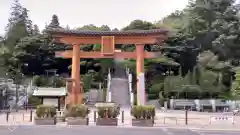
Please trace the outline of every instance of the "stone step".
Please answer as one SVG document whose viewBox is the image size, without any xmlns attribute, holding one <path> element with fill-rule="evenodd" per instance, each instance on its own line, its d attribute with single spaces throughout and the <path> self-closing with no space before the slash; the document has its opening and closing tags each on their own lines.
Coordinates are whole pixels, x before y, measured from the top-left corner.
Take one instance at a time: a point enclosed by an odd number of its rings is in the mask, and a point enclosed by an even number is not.
<svg viewBox="0 0 240 135">
<path fill-rule="evenodd" d="M 111 83 L 110 90 L 113 103 L 114 102 L 121 105 L 123 107 L 129 107 L 130 105 L 130 99 L 128 81 L 126 78 L 112 78 Z"/>
</svg>

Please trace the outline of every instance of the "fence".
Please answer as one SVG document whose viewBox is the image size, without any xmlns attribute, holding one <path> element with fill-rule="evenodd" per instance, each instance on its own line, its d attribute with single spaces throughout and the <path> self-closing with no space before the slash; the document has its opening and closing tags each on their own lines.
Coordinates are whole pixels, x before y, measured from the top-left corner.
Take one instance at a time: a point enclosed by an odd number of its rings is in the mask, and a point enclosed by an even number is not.
<svg viewBox="0 0 240 135">
<path fill-rule="evenodd" d="M 156 112 L 156 114 L 153 120 L 154 126 L 171 125 L 198 125 L 203 126 L 211 124 L 235 124 L 236 126 L 237 121 L 234 116 L 224 116 L 218 115 L 214 116 L 198 114 L 194 114 L 191 112 L 186 111 L 183 113 L 175 113 L 175 114 L 167 112 Z M 7 112 L 0 114 L 0 124 L 4 124 L 4 122 L 9 124 L 18 123 L 24 123 L 33 124 L 34 120 L 35 112 L 34 110 L 30 110 L 28 111 L 23 111 L 15 113 L 16 112 L 13 113 Z M 131 126 L 132 124 L 132 117 L 130 113 L 130 110 L 121 110 L 119 115 L 118 118 L 118 125 L 121 126 Z M 89 125 L 96 125 L 96 123 L 98 116 L 97 111 L 93 108 L 88 116 L 89 118 Z M 57 111 L 56 120 L 59 124 L 65 124 L 61 122 L 65 122 L 64 112 L 62 109 L 61 111 Z"/>
</svg>

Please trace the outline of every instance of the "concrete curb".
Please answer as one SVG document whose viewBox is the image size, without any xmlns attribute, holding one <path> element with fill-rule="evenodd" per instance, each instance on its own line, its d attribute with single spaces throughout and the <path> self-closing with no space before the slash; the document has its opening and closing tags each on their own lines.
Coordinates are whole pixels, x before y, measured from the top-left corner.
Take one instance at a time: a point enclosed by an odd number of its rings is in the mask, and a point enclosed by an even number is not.
<svg viewBox="0 0 240 135">
<path fill-rule="evenodd" d="M 234 128 L 225 128 L 227 129 L 219 128 L 212 128 L 196 127 L 189 127 L 185 126 L 187 127 L 172 126 L 165 126 L 149 127 L 139 127 L 127 126 L 129 127 L 125 126 L 118 126 L 115 128 L 132 128 L 147 129 L 159 129 L 163 128 L 174 129 L 185 129 L 192 130 L 196 130 L 200 131 L 198 130 L 205 131 L 240 131 L 240 129 Z"/>
<path fill-rule="evenodd" d="M 43 125 L 43 126 L 26 124 L 12 125 L 5 124 L 1 124 L 0 126 L 9 127 L 9 126 L 26 127 L 24 126 L 29 127 L 48 127 L 65 128 L 72 128 L 76 127 L 80 128 L 78 127 L 88 128 L 92 127 L 105 128 L 103 127 L 108 128 L 108 127 L 111 128 L 126 128 L 130 129 L 133 128 L 137 129 L 135 128 L 142 129 L 167 129 L 165 128 L 172 129 L 184 129 L 200 131 L 231 131 L 240 132 L 240 129 L 232 127 L 233 128 L 224 128 L 226 129 L 220 128 L 205 128 L 204 126 L 200 127 L 178 126 L 167 126 L 167 125 L 151 127 L 141 127 L 125 126 L 118 126 L 114 127 L 110 126 L 97 126 L 93 125 L 85 126 L 76 126 L 78 125 L 74 126 L 60 125 L 49 125 L 51 126 Z"/>
</svg>

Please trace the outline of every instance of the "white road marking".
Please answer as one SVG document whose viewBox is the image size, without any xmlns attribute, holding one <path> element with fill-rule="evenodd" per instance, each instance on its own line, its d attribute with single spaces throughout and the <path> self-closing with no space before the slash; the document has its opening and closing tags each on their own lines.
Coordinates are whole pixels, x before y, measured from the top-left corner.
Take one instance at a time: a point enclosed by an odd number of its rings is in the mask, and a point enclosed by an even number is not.
<svg viewBox="0 0 240 135">
<path fill-rule="evenodd" d="M 174 134 L 170 132 L 167 128 L 162 128 L 162 130 L 166 133 L 168 134 L 166 135 L 174 135 Z"/>
<path fill-rule="evenodd" d="M 205 135 L 205 134 L 200 132 L 199 130 L 189 129 L 187 130 L 189 130 L 200 135 Z"/>
</svg>

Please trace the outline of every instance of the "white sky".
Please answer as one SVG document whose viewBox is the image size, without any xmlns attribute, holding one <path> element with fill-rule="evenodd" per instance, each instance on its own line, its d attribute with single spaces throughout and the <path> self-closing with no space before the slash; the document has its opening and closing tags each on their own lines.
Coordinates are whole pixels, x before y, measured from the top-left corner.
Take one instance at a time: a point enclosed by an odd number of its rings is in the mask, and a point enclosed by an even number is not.
<svg viewBox="0 0 240 135">
<path fill-rule="evenodd" d="M 180 10 L 184 8 L 187 4 L 188 0 L 20 0 L 20 3 L 29 10 L 30 10 L 29 15 L 34 24 L 38 25 L 40 29 L 43 29 L 46 23 L 49 23 L 53 14 L 57 14 L 59 18 L 61 26 L 69 25 L 71 28 L 78 27 L 88 24 L 93 24 L 97 26 L 100 26 L 104 24 L 109 26 L 112 28 L 121 28 L 129 24 L 132 20 L 139 19 L 153 22 L 159 20 L 164 17 L 176 10 Z M 0 15 L 1 19 L 0 24 L 0 35 L 4 34 L 4 29 L 8 21 L 8 18 L 10 14 L 10 10 L 11 4 L 14 0 L 0 0 Z"/>
</svg>

